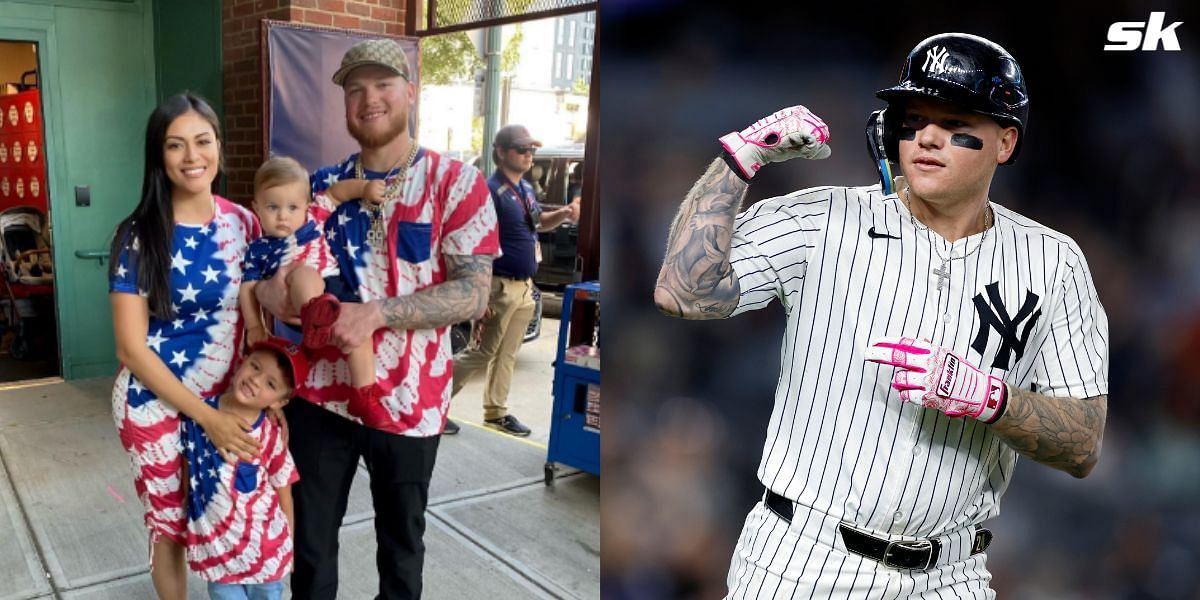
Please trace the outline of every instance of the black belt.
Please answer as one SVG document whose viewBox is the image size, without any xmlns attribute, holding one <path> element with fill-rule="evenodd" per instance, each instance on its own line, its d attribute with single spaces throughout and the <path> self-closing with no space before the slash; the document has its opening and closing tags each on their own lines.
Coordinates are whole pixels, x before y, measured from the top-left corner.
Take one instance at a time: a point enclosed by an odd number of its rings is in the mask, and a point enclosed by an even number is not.
<svg viewBox="0 0 1200 600">
<path fill-rule="evenodd" d="M 871 559 L 896 569 L 914 569 L 925 570 L 936 564 L 941 548 L 941 542 L 936 539 L 924 539 L 909 541 L 893 541 L 875 536 L 841 522 L 838 529 L 848 551 Z M 766 494 L 765 505 L 781 518 L 790 523 L 794 513 L 794 503 L 786 498 L 768 490 Z M 987 528 L 977 528 L 971 551 L 972 555 L 983 552 L 990 544 L 993 535 Z"/>
<path fill-rule="evenodd" d="M 519 282 L 523 282 L 528 281 L 531 277 L 524 277 L 520 278 L 504 275 L 493 273 L 493 277 Z"/>
</svg>

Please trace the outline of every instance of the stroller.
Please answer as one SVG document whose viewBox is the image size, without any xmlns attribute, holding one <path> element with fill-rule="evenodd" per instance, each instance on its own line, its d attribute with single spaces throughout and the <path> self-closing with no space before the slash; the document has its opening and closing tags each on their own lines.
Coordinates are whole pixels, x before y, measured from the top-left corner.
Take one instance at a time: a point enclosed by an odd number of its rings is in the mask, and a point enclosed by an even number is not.
<svg viewBox="0 0 1200 600">
<path fill-rule="evenodd" d="M 4 273 L 3 294 L 0 298 L 0 316 L 7 322 L 0 327 L 0 333 L 14 332 L 14 337 L 10 349 L 12 357 L 22 361 L 31 355 L 31 335 L 56 339 L 53 324 L 54 300 L 54 281 L 51 245 L 46 215 L 38 208 L 31 206 L 16 206 L 0 211 L 0 260 Z M 35 327 L 38 317 L 50 317 L 50 327 Z"/>
</svg>

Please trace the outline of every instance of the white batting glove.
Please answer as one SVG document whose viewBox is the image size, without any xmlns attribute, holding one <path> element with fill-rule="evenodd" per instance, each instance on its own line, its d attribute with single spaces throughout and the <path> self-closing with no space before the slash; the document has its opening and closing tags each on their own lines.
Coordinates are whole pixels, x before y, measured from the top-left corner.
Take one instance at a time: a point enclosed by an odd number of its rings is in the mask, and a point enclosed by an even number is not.
<svg viewBox="0 0 1200 600">
<path fill-rule="evenodd" d="M 758 121 L 740 132 L 731 132 L 718 139 L 728 154 L 729 160 L 744 180 L 749 181 L 762 166 L 769 162 L 781 162 L 797 157 L 809 159 L 824 159 L 831 155 L 831 149 L 826 145 L 830 137 L 827 125 L 805 107 L 797 105 L 783 109 Z"/>
<path fill-rule="evenodd" d="M 940 411 L 952 417 L 968 416 L 990 424 L 1002 416 L 1007 400 L 1007 389 L 1003 380 L 987 374 L 957 355 L 926 340 L 898 337 L 884 337 L 875 341 L 866 351 L 866 361 L 898 367 L 892 381 L 892 387 L 898 390 L 902 401 L 920 404 Z"/>
</svg>

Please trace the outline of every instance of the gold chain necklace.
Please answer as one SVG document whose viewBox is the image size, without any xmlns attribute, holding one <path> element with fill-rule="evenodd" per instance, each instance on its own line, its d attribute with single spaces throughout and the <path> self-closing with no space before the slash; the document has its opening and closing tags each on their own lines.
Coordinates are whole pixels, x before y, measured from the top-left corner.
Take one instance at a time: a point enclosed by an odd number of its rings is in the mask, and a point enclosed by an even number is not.
<svg viewBox="0 0 1200 600">
<path fill-rule="evenodd" d="M 412 139 L 409 154 L 389 170 L 384 177 L 385 185 L 382 204 L 372 205 L 366 208 L 370 218 L 370 225 L 367 236 L 368 243 L 375 247 L 381 247 L 387 236 L 386 228 L 383 217 L 384 209 L 398 194 L 402 190 L 407 177 L 407 173 L 415 158 L 419 147 L 416 139 Z M 355 162 L 355 179 L 365 179 L 365 176 L 361 153 Z M 386 183 L 388 178 L 392 178 L 390 183 Z"/>
<path fill-rule="evenodd" d="M 938 243 L 932 244 L 935 253 L 942 262 L 941 266 L 932 272 L 938 276 L 937 290 L 941 291 L 949 281 L 950 275 L 949 267 L 952 260 L 963 260 L 970 256 L 984 244 L 994 222 L 993 211 L 989 201 L 985 208 L 983 234 L 975 247 L 961 256 L 942 257 Z M 903 190 L 903 201 L 910 214 L 910 222 L 918 229 L 930 229 L 923 224 L 917 222 L 911 208 L 910 197 L 911 187 L 907 184 Z"/>
</svg>

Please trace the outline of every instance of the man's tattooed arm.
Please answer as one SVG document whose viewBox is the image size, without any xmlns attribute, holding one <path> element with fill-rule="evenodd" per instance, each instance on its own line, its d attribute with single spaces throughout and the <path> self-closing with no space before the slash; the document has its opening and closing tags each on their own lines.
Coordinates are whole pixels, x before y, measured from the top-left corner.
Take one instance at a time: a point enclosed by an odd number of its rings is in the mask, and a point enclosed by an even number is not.
<svg viewBox="0 0 1200 600">
<path fill-rule="evenodd" d="M 1003 415 L 992 427 L 993 432 L 1021 455 L 1043 464 L 1066 472 L 1078 478 L 1086 477 L 1098 461 L 1100 455 L 1107 408 L 1107 396 L 1103 395 L 1080 399 L 1065 397 L 1051 397 L 1009 385 L 1008 404 Z"/>
<path fill-rule="evenodd" d="M 654 293 L 654 300 L 659 309 L 667 315 L 689 319 L 714 319 L 728 317 L 738 305 L 740 291 L 738 282 L 730 264 L 730 250 L 735 219 L 749 185 L 732 172 L 724 160 L 717 158 L 685 198 L 671 228 L 667 250 Z"/>
<path fill-rule="evenodd" d="M 486 309 L 491 287 L 492 257 L 475 255 L 446 255 L 447 281 L 422 290 L 411 295 L 384 299 L 379 304 L 386 326 L 398 329 L 426 329 L 439 327 L 481 317 Z"/>
</svg>

